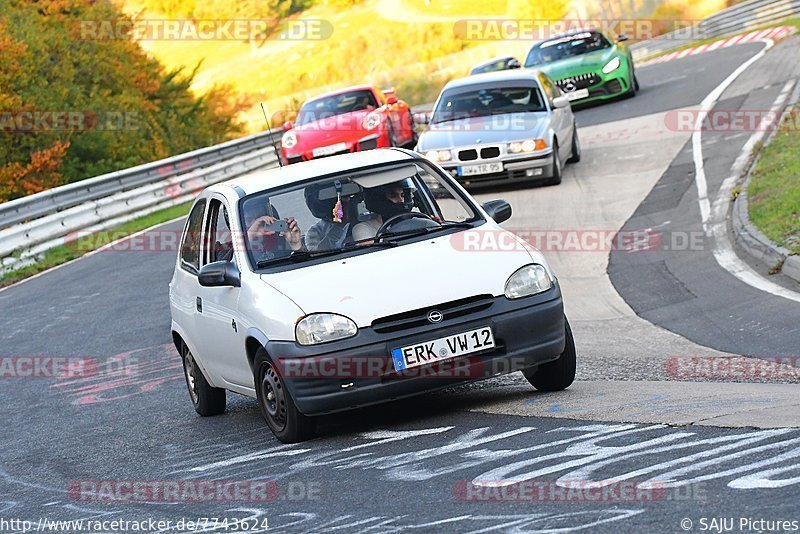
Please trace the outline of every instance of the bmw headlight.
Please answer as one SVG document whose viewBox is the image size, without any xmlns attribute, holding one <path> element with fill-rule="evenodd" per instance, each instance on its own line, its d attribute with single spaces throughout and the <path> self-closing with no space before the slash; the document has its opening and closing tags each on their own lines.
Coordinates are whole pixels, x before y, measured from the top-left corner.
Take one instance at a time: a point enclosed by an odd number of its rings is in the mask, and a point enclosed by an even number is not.
<svg viewBox="0 0 800 534">
<path fill-rule="evenodd" d="M 432 150 L 425 153 L 425 157 L 431 161 L 435 163 L 448 161 L 452 158 L 450 150 Z"/>
<path fill-rule="evenodd" d="M 508 151 L 511 153 L 526 153 L 538 151 L 546 149 L 548 146 L 547 142 L 543 139 L 527 139 L 525 140 L 512 142 L 508 144 Z"/>
<path fill-rule="evenodd" d="M 297 137 L 293 130 L 285 133 L 282 137 L 281 142 L 282 146 L 288 149 L 294 147 L 297 143 Z"/>
<path fill-rule="evenodd" d="M 536 264 L 531 264 L 523 267 L 516 271 L 507 281 L 505 287 L 505 296 L 509 299 L 516 299 L 537 294 L 546 291 L 552 287 L 552 281 L 547 271 L 542 265 Z"/>
<path fill-rule="evenodd" d="M 619 57 L 615 57 L 607 63 L 602 69 L 602 73 L 608 74 L 612 72 L 620 67 L 621 62 Z"/>
<path fill-rule="evenodd" d="M 376 128 L 380 125 L 381 121 L 381 115 L 377 113 L 370 113 L 364 118 L 363 123 L 363 127 L 368 130 L 372 130 Z"/>
<path fill-rule="evenodd" d="M 300 320 L 296 326 L 296 338 L 298 343 L 302 345 L 313 345 L 348 338 L 356 335 L 358 329 L 355 323 L 350 319 L 344 316 L 330 313 L 320 313 L 309 315 Z"/>
</svg>

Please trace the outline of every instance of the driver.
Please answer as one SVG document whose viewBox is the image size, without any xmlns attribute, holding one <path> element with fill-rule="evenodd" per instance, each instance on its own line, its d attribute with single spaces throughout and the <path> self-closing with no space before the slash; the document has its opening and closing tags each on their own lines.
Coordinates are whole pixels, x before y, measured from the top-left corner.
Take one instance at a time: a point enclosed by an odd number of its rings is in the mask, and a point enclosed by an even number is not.
<svg viewBox="0 0 800 534">
<path fill-rule="evenodd" d="M 402 181 L 371 188 L 364 189 L 364 205 L 375 215 L 372 219 L 356 224 L 352 231 L 353 239 L 357 242 L 374 237 L 383 224 L 389 219 L 394 216 L 410 212 L 414 207 L 413 194 L 414 187 L 410 180 L 406 179 Z"/>
</svg>

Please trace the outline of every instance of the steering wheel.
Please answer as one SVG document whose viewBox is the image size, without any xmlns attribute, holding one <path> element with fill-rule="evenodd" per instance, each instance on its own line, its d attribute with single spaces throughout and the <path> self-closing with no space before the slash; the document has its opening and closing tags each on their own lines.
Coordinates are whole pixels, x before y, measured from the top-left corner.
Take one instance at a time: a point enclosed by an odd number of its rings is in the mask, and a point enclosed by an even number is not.
<svg viewBox="0 0 800 534">
<path fill-rule="evenodd" d="M 406 212 L 395 215 L 391 217 L 383 223 L 376 233 L 375 238 L 380 238 L 383 234 L 387 233 L 388 228 L 397 223 L 407 219 L 420 218 L 434 221 L 431 217 L 426 214 L 419 212 Z"/>
</svg>

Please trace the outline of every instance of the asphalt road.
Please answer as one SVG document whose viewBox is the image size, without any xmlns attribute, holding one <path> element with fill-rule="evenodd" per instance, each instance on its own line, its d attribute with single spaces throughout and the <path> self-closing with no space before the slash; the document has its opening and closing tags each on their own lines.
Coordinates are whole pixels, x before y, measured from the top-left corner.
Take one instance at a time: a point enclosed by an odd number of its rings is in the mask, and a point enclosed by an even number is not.
<svg viewBox="0 0 800 534">
<path fill-rule="evenodd" d="M 582 419 L 574 405 L 589 386 L 622 395 L 644 385 L 675 380 L 664 363 L 676 355 L 722 355 L 715 348 L 737 352 L 719 328 L 746 328 L 755 304 L 783 309 L 778 297 L 747 293 L 751 303 L 722 311 L 708 294 L 680 313 L 695 318 L 692 332 L 648 315 L 618 280 L 635 279 L 634 268 L 616 278 L 617 259 L 611 254 L 611 282 L 607 251 L 583 254 L 560 250 L 545 251 L 559 274 L 579 350 L 579 383 L 560 396 L 527 394 L 519 375 L 324 419 L 320 439 L 285 447 L 272 438 L 251 399 L 230 395 L 227 415 L 202 420 L 191 408 L 170 334 L 167 289 L 177 252 L 100 252 L 0 293 L 0 335 L 4 356 L 62 356 L 90 358 L 100 366 L 98 374 L 76 379 L 2 379 L 3 431 L 0 441 L 0 532 L 20 532 L 1 520 L 80 519 L 166 520 L 249 517 L 274 532 L 384 531 L 457 532 L 556 532 L 564 530 L 674 532 L 699 530 L 713 518 L 752 521 L 800 520 L 796 505 L 800 480 L 800 430 L 661 425 L 636 421 L 687 424 L 697 419 L 677 419 L 656 393 L 647 406 L 649 418 L 619 409 L 619 417 Z M 664 112 L 696 104 L 760 45 L 748 45 L 639 69 L 642 92 L 636 98 L 581 111 L 578 115 L 585 141 L 584 162 L 568 168 L 562 186 L 481 193 L 478 198 L 505 196 L 515 208 L 509 228 L 616 230 L 650 201 L 649 193 L 681 160 L 689 133 L 664 130 Z M 251 489 L 268 480 L 266 498 L 204 502 L 164 502 L 164 497 L 139 498 L 148 502 L 108 502 L 110 488 L 119 488 L 127 481 L 183 481 L 247 481 Z M 720 283 L 707 293 L 733 291 L 730 279 L 699 250 L 686 261 L 704 265 L 705 279 L 678 272 L 690 283 Z M 794 339 L 790 333 L 758 338 L 758 353 L 786 352 L 785 339 Z M 686 203 L 680 228 L 691 227 L 691 185 L 675 194 Z M 611 483 L 605 494 L 589 483 L 613 479 L 641 484 L 632 494 L 621 482 Z M 706 149 L 717 158 L 729 158 L 734 148 L 717 142 Z M 787 326 L 776 313 L 759 322 L 776 331 Z M 685 406 L 681 414 L 703 412 L 709 408 Z M 694 383 L 699 390 L 711 392 L 716 383 Z M 596 390 L 582 402 L 599 405 Z M 220 525 L 195 531 L 233 531 Z M 519 407 L 536 406 L 540 411 L 530 414 Z M 763 384 L 723 385 L 738 387 L 770 387 Z M 654 291 L 668 301 L 673 293 Z M 161 229 L 177 230 L 176 222 Z"/>
</svg>

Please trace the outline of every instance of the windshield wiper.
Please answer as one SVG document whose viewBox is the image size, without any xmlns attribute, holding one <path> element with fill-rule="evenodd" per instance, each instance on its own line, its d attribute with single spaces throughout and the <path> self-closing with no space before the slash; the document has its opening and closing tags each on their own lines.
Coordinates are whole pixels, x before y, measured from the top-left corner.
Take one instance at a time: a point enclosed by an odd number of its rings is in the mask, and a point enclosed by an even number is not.
<svg viewBox="0 0 800 534">
<path fill-rule="evenodd" d="M 472 228 L 474 223 L 463 221 L 461 222 L 446 222 L 439 225 L 411 230 L 396 232 L 388 232 L 376 238 L 379 239 L 383 239 L 387 237 L 412 237 L 420 235 L 424 235 L 445 229 L 456 228 Z"/>
<path fill-rule="evenodd" d="M 272 265 L 289 262 L 294 263 L 298 263 L 321 257 L 329 256 L 361 249 L 367 248 L 371 246 L 388 247 L 393 247 L 399 245 L 394 241 L 385 241 L 375 242 L 373 237 L 362 241 L 350 243 L 340 248 L 309 251 L 310 250 L 294 250 L 289 255 L 261 260 L 257 262 L 257 268 L 263 268 Z"/>
</svg>

